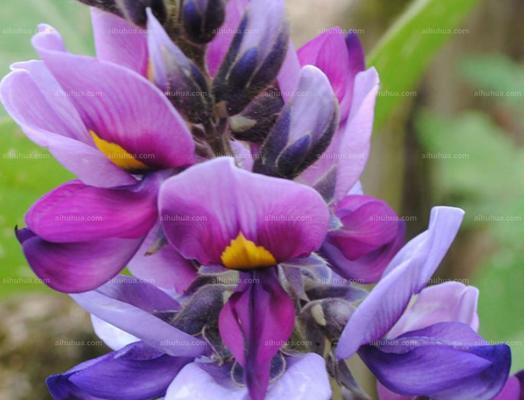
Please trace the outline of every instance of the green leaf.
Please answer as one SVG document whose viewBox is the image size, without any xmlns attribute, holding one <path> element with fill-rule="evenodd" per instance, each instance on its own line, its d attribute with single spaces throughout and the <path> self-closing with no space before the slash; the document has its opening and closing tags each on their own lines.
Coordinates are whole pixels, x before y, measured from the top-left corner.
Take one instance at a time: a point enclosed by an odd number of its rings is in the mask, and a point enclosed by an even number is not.
<svg viewBox="0 0 524 400">
<path fill-rule="evenodd" d="M 381 79 L 381 86 L 376 113 L 376 123 L 378 127 L 382 126 L 401 103 L 410 97 L 416 96 L 415 89 L 426 68 L 439 48 L 452 37 L 470 33 L 463 28 L 459 28 L 459 24 L 478 2 L 478 0 L 415 0 L 386 33 L 369 56 L 368 64 L 378 69 Z"/>
<path fill-rule="evenodd" d="M 523 114 L 521 110 L 524 103 L 524 69 L 521 64 L 513 61 L 508 57 L 500 54 L 492 54 L 488 55 L 477 55 L 464 57 L 459 64 L 460 71 L 462 75 L 473 87 L 473 96 L 483 98 L 490 102 L 513 106 L 511 111 L 522 119 Z"/>
<path fill-rule="evenodd" d="M 24 226 L 23 217 L 28 208 L 42 195 L 72 177 L 69 173 L 54 160 L 49 153 L 34 145 L 24 136 L 13 122 L 5 119 L 0 123 L 0 265 L 0 296 L 39 288 L 43 286 L 33 274 L 26 262 L 14 233 L 15 226 Z"/>
</svg>

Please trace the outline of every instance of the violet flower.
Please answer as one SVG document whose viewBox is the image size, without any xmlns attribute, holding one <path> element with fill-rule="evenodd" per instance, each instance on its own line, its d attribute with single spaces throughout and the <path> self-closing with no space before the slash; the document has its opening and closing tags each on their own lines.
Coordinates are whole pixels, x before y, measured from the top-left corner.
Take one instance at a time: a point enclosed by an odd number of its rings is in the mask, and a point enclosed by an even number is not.
<svg viewBox="0 0 524 400">
<path fill-rule="evenodd" d="M 222 293 L 225 289 L 221 284 L 201 289 L 183 305 L 150 284 L 132 278 L 121 276 L 116 280 L 101 287 L 95 291 L 74 295 L 74 299 L 92 315 L 95 331 L 115 352 L 81 364 L 67 372 L 49 377 L 47 383 L 54 399 L 61 400 L 73 398 L 123 400 L 145 400 L 161 397 L 167 400 L 220 399 L 245 399 L 247 394 L 247 389 L 234 380 L 232 372 L 235 368 L 226 349 L 213 346 L 221 307 L 223 303 Z M 332 395 L 323 359 L 318 355 L 310 353 L 301 355 L 286 355 L 282 360 L 283 364 L 273 366 L 271 384 L 266 399 L 314 400 L 327 399 Z M 180 331 L 182 326 L 192 331 L 202 330 L 209 344 Z M 196 310 L 204 314 L 197 315 Z"/>
<path fill-rule="evenodd" d="M 411 241 L 395 256 L 377 285 L 351 316 L 341 335 L 336 354 L 340 358 L 348 358 L 357 352 L 381 383 L 395 393 L 414 396 L 420 395 L 440 399 L 461 399 L 468 398 L 491 399 L 501 390 L 508 376 L 511 360 L 510 349 L 506 344 L 490 345 L 475 332 L 478 326 L 478 319 L 476 315 L 476 291 L 457 284 L 445 284 L 423 290 L 446 253 L 458 230 L 463 214 L 459 209 L 438 208 L 433 210 L 428 230 Z M 412 307 L 408 308 L 412 295 L 420 293 Z"/>
<path fill-rule="evenodd" d="M 162 186 L 159 200 L 162 223 L 167 239 L 184 258 L 197 260 L 201 265 L 220 265 L 227 269 L 241 270 L 240 283 L 220 314 L 220 334 L 224 343 L 244 370 L 244 378 L 253 399 L 263 399 L 270 379 L 270 368 L 273 358 L 291 335 L 294 328 L 295 308 L 292 300 L 281 286 L 275 270 L 278 264 L 309 256 L 320 247 L 327 231 L 329 216 L 328 208 L 318 193 L 311 188 L 290 181 L 253 174 L 235 167 L 232 159 L 220 158 L 196 166 L 170 179 Z"/>
<path fill-rule="evenodd" d="M 170 278 L 170 283 L 178 289 L 185 289 L 196 273 L 191 263 L 168 248 L 155 248 L 155 258 L 149 261 L 163 261 L 151 277 L 143 267 L 143 256 L 149 249 L 141 246 L 145 241 L 154 247 L 156 241 L 163 242 L 162 233 L 157 229 L 156 196 L 162 179 L 197 161 L 195 151 L 206 156 L 229 146 L 227 138 L 206 138 L 209 145 L 194 137 L 182 115 L 190 121 L 199 122 L 209 117 L 209 90 L 197 67 L 171 42 L 153 14 L 149 12 L 148 33 L 119 17 L 96 9 L 92 11 L 97 53 L 97 59 L 66 53 L 60 36 L 52 27 L 42 25 L 32 43 L 43 60 L 14 64 L 12 73 L 3 79 L 0 90 L 2 101 L 6 109 L 33 141 L 49 150 L 64 166 L 77 175 L 80 180 L 64 185 L 39 201 L 27 217 L 27 230 L 18 234 L 27 258 L 36 274 L 53 289 L 66 292 L 80 292 L 93 289 L 114 276 L 128 264 L 140 276 L 153 279 L 166 277 L 166 261 L 175 263 L 168 268 L 180 268 L 183 279 Z M 243 19 L 253 25 L 245 51 L 262 39 L 257 23 L 273 20 L 279 6 L 273 11 L 264 9 L 257 19 L 252 18 L 255 9 L 260 9 L 263 2 L 257 1 L 237 15 L 230 6 L 223 29 Z M 229 65 L 226 56 L 231 43 L 219 35 L 209 45 L 209 65 Z M 278 71 L 280 63 L 271 57 L 278 57 L 277 50 L 265 59 Z M 73 193 L 81 193 L 84 198 L 81 207 L 73 200 Z M 176 95 L 185 90 L 198 90 L 199 96 Z M 57 235 L 51 232 L 64 224 L 67 234 Z M 191 81 L 184 80 L 188 71 L 194 73 Z M 261 88 L 270 75 L 266 75 L 257 85 Z M 143 202 L 134 201 L 133 197 L 140 197 Z M 145 78 L 153 78 L 157 86 Z M 194 99 L 188 103 L 179 99 Z M 115 11 L 112 6 L 103 9 Z M 125 216 L 118 212 L 126 209 Z"/>
</svg>

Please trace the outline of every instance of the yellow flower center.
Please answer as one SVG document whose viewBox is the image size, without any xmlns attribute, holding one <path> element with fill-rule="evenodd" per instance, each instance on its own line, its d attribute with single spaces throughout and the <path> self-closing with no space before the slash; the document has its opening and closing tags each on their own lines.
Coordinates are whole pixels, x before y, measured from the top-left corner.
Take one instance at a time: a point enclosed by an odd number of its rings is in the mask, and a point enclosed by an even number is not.
<svg viewBox="0 0 524 400">
<path fill-rule="evenodd" d="M 148 169 L 148 166 L 143 163 L 135 158 L 133 156 L 120 146 L 114 143 L 109 142 L 101 138 L 94 132 L 90 131 L 92 137 L 97 148 L 108 158 L 116 165 L 121 168 L 126 170 L 133 171 Z"/>
<path fill-rule="evenodd" d="M 249 240 L 241 233 L 239 234 L 222 253 L 221 258 L 222 263 L 226 268 L 242 270 L 275 266 L 277 262 L 273 255 L 268 250 L 261 246 L 258 246 L 253 242 Z"/>
</svg>

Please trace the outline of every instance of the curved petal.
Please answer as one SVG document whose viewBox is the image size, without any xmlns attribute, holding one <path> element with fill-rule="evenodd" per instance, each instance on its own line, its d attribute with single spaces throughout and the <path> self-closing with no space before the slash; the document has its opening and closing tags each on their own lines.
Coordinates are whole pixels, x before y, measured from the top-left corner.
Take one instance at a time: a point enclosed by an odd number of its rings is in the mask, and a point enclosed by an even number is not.
<svg viewBox="0 0 524 400">
<path fill-rule="evenodd" d="M 152 167 L 165 168 L 172 168 L 189 165 L 194 162 L 194 145 L 191 135 L 185 122 L 172 106 L 162 92 L 143 77 L 128 68 L 111 63 L 99 61 L 93 58 L 73 55 L 64 51 L 61 36 L 50 26 L 41 26 L 40 31 L 33 39 L 33 43 L 49 69 L 66 93 L 73 94 L 80 93 L 93 93 L 92 97 L 80 96 L 70 96 L 72 101 L 88 129 L 105 141 L 119 145 L 135 158 Z"/>
<path fill-rule="evenodd" d="M 132 343 L 140 341 L 141 340 L 93 315 L 91 315 L 91 321 L 95 333 L 107 346 L 113 350 L 117 351 L 127 346 Z"/>
<path fill-rule="evenodd" d="M 97 58 L 100 60 L 116 63 L 131 69 L 144 76 L 147 76 L 148 64 L 148 56 L 146 32 L 137 26 L 130 23 L 118 16 L 95 8 L 91 8 L 91 15 Z"/>
<path fill-rule="evenodd" d="M 78 293 L 95 289 L 115 276 L 125 267 L 127 263 L 134 255 L 142 242 L 143 238 L 135 239 L 127 239 L 111 238 L 75 243 L 54 243 L 46 241 L 33 234 L 30 230 L 23 230 L 27 233 L 18 232 L 18 237 L 25 237 L 20 241 L 25 256 L 34 273 L 48 286 L 58 291 L 68 293 Z"/>
<path fill-rule="evenodd" d="M 158 287 L 181 294 L 186 291 L 197 276 L 197 270 L 191 261 L 184 258 L 177 252 L 175 248 L 167 243 L 161 243 L 159 249 L 155 249 L 159 241 L 163 240 L 159 225 L 157 225 L 146 238 L 141 247 L 134 258 L 129 262 L 128 267 L 132 274 L 140 279 L 153 284 Z M 154 249 L 152 253 L 150 249 Z"/>
<path fill-rule="evenodd" d="M 328 375 L 326 371 L 324 359 L 315 353 L 308 353 L 301 357 L 287 357 L 288 366 L 285 374 L 271 385 L 265 398 L 267 400 L 327 400 L 331 398 L 331 389 Z M 165 400 L 244 400 L 247 394 L 247 390 L 231 384 L 230 375 L 207 370 L 204 365 L 197 363 L 190 363 L 182 369 L 168 389 Z"/>
<path fill-rule="evenodd" d="M 339 229 L 330 231 L 321 250 L 323 256 L 327 259 L 338 274 L 346 278 L 362 283 L 370 283 L 378 281 L 388 264 L 404 244 L 405 230 L 405 224 L 385 202 L 368 196 L 348 195 L 336 205 L 335 213 L 342 225 Z"/>
<path fill-rule="evenodd" d="M 78 113 L 63 90 L 58 84 L 41 61 L 33 61 L 25 63 L 16 64 L 13 71 L 3 79 L 0 85 L 0 94 L 2 103 L 7 111 L 29 138 L 38 145 L 48 149 L 55 158 L 69 170 L 80 178 L 84 183 L 101 187 L 107 187 L 131 184 L 136 181 L 132 176 L 112 163 L 107 157 L 89 143 L 89 134 Z"/>
<path fill-rule="evenodd" d="M 274 268 L 256 272 L 242 274 L 240 285 L 221 311 L 219 322 L 220 335 L 224 344 L 233 354 L 236 360 L 244 369 L 244 375 L 250 396 L 254 400 L 260 400 L 264 399 L 269 384 L 271 364 L 273 358 L 290 337 L 294 328 L 295 310 L 293 302 L 281 287 Z"/>
<path fill-rule="evenodd" d="M 427 328 L 409 333 L 378 347 L 367 345 L 361 348 L 359 355 L 383 385 L 398 394 L 427 396 L 437 400 L 481 399 L 489 400 L 501 391 L 507 379 L 511 363 L 511 352 L 507 345 L 489 345 L 468 326 L 460 323 L 440 323 Z"/>
<path fill-rule="evenodd" d="M 313 186 L 319 185 L 324 180 L 330 180 L 329 185 L 332 189 L 329 200 L 337 201 L 343 198 L 358 181 L 364 169 L 370 151 L 375 102 L 379 87 L 379 78 L 377 72 L 373 67 L 356 75 L 351 112 L 346 122 L 334 136 L 330 145 L 318 161 L 300 175 L 297 181 Z"/>
<path fill-rule="evenodd" d="M 98 240 L 108 238 L 137 239 L 145 237 L 157 220 L 157 192 L 161 179 L 157 176 L 150 176 L 137 185 L 111 189 L 98 188 L 85 185 L 78 181 L 73 181 L 60 186 L 40 199 L 27 213 L 25 219 L 30 230 L 45 240 L 57 243 L 75 243 Z"/>
<path fill-rule="evenodd" d="M 428 230 L 424 232 L 409 242 L 390 263 L 384 275 L 377 285 L 351 316 L 340 338 L 336 353 L 339 358 L 347 358 L 356 352 L 361 345 L 368 344 L 381 338 L 389 331 L 402 315 L 412 296 L 423 289 L 447 252 L 457 233 L 463 218 L 464 212 L 459 209 L 447 207 L 436 207 L 432 211 Z"/>
<path fill-rule="evenodd" d="M 195 166 L 166 181 L 160 192 L 160 211 L 164 230 L 168 239 L 185 258 L 198 260 L 203 265 L 221 264 L 221 255 L 229 244 L 242 233 L 246 238 L 269 251 L 278 262 L 308 255 L 320 247 L 327 230 L 329 215 L 327 206 L 317 192 L 305 186 L 286 180 L 254 174 L 236 167 L 231 158 L 219 158 Z"/>
<path fill-rule="evenodd" d="M 350 110 L 355 78 L 358 73 L 364 71 L 365 67 L 364 54 L 359 40 L 357 34 L 351 33 L 346 36 L 340 27 L 334 27 L 324 32 L 304 45 L 298 52 L 301 65 L 314 65 L 321 69 L 328 77 L 341 105 L 341 120 L 344 121 L 348 116 Z"/>
<path fill-rule="evenodd" d="M 172 380 L 184 366 L 190 362 L 191 358 L 172 357 L 150 348 L 143 343 L 139 342 L 130 345 L 116 352 L 110 353 L 82 364 L 65 373 L 51 376 L 46 380 L 50 392 L 55 400 L 66 400 L 74 398 L 89 399 L 124 400 L 141 400 L 155 398 L 163 396 Z"/>
<path fill-rule="evenodd" d="M 179 307 L 178 303 L 166 294 L 152 285 L 130 277 L 121 276 L 94 291 L 80 294 L 72 295 L 73 299 L 88 312 L 116 327 L 140 339 L 152 347 L 173 356 L 194 357 L 204 354 L 208 349 L 206 343 L 183 332 L 161 319 L 157 314 L 163 312 L 175 312 Z"/>
<path fill-rule="evenodd" d="M 466 286 L 458 282 L 448 282 L 441 284 L 425 288 L 417 295 L 414 303 L 410 306 L 388 334 L 388 337 L 396 337 L 406 332 L 422 329 L 440 322 L 460 322 L 469 325 L 473 330 L 477 331 L 479 326 L 479 320 L 477 312 L 478 297 L 479 295 L 478 289 L 470 286 Z"/>
</svg>

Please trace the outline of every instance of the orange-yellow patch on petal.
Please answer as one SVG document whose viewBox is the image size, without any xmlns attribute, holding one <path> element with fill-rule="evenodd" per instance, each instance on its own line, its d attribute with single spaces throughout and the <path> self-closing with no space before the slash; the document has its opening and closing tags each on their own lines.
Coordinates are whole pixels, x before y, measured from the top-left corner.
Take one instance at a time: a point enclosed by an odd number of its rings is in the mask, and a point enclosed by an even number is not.
<svg viewBox="0 0 524 400">
<path fill-rule="evenodd" d="M 126 170 L 133 171 L 148 169 L 148 166 L 143 163 L 135 158 L 133 156 L 120 146 L 114 143 L 109 142 L 101 138 L 94 132 L 90 131 L 92 137 L 97 148 L 117 166 Z"/>
<path fill-rule="evenodd" d="M 273 255 L 268 250 L 261 246 L 258 246 L 253 242 L 249 240 L 241 233 L 240 233 L 223 252 L 221 256 L 222 263 L 226 268 L 235 269 L 250 269 L 275 266 L 277 262 Z"/>
</svg>

